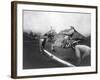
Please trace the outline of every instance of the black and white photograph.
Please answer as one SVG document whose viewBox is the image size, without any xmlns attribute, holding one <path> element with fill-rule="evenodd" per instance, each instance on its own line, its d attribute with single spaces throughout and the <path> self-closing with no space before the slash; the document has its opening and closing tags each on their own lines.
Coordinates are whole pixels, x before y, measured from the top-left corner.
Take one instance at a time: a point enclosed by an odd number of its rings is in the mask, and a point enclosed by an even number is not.
<svg viewBox="0 0 100 80">
<path fill-rule="evenodd" d="M 40 11 L 32 11 L 24 10 L 23 13 L 23 67 L 24 69 L 39 68 L 45 68 L 58 67 L 62 67 L 81 66 L 91 66 L 91 58 L 90 60 L 91 52 L 91 14 L 87 13 L 83 13 L 67 12 L 58 12 Z"/>
<path fill-rule="evenodd" d="M 48 6 L 45 2 L 44 4 L 40 3 L 23 3 L 21 2 L 17 3 L 15 2 L 17 6 L 16 8 L 15 6 L 16 12 L 16 18 L 14 23 L 16 23 L 16 29 L 17 33 L 15 33 L 16 37 L 16 46 L 16 62 L 16 67 L 12 69 L 14 74 L 15 72 L 17 77 L 28 76 L 38 76 L 51 75 L 68 74 L 93 73 L 91 72 L 96 73 L 96 59 L 97 54 L 96 47 L 97 49 L 96 42 L 96 28 L 96 7 L 94 6 L 89 6 L 67 5 L 53 4 L 49 4 L 48 2 Z M 15 53 L 11 54 L 14 55 L 14 54 Z"/>
</svg>

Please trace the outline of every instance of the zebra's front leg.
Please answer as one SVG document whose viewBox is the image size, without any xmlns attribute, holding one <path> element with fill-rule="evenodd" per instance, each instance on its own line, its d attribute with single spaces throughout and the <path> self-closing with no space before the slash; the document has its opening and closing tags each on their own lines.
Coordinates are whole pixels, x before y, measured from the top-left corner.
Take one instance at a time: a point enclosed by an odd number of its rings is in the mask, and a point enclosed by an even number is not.
<svg viewBox="0 0 100 80">
<path fill-rule="evenodd" d="M 51 51 L 55 52 L 54 45 L 53 43 L 51 46 Z"/>
</svg>

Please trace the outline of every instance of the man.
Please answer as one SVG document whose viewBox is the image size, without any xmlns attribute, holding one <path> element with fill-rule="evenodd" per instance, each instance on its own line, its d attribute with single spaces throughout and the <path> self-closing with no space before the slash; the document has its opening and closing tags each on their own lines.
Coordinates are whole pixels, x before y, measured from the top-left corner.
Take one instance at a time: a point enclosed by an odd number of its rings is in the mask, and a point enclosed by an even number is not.
<svg viewBox="0 0 100 80">
<path fill-rule="evenodd" d="M 65 36 L 64 35 L 63 46 L 62 45 L 63 48 L 70 47 L 71 47 L 71 44 L 73 40 L 71 39 L 73 38 L 71 38 L 74 32 L 74 27 L 72 26 L 69 27 L 71 28 L 62 32 Z"/>
<path fill-rule="evenodd" d="M 64 45 L 65 43 L 64 47 L 72 47 L 75 51 L 76 56 L 78 60 L 78 63 L 80 63 L 82 59 L 84 59 L 86 56 L 90 55 L 91 51 L 91 48 L 85 45 L 79 45 L 79 42 L 82 42 L 80 41 L 85 39 L 85 37 L 76 31 L 73 26 L 71 26 L 69 31 L 68 32 L 64 32 L 64 33 L 67 37 L 65 37 L 65 41 Z M 68 36 L 69 36 L 70 37 L 68 37 Z M 82 58 L 81 57 L 82 55 Z"/>
<path fill-rule="evenodd" d="M 45 48 L 45 43 L 46 45 L 47 38 L 43 38 L 45 39 L 42 41 L 42 48 Z"/>
<path fill-rule="evenodd" d="M 40 50 L 42 51 L 45 47 L 45 45 L 47 41 L 47 34 L 45 34 L 41 37 L 40 42 Z"/>
</svg>

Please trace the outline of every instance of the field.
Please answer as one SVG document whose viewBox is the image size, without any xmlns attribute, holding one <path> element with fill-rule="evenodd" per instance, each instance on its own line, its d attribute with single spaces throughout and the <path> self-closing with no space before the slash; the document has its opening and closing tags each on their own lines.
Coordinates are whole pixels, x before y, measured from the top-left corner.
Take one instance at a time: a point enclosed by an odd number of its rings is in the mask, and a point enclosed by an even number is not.
<svg viewBox="0 0 100 80">
<path fill-rule="evenodd" d="M 51 59 L 51 58 L 46 55 L 45 54 L 43 51 L 41 53 L 40 48 L 40 42 L 39 38 L 33 39 L 32 34 L 29 34 L 24 32 L 23 35 L 23 69 L 27 69 L 42 68 L 47 68 L 62 67 L 69 67 L 64 65 L 63 65 L 60 63 L 56 61 Z M 88 56 L 83 60 L 82 60 L 81 64 L 78 64 L 77 62 L 77 58 L 76 58 L 74 49 L 70 48 L 64 49 L 59 47 L 55 47 L 55 52 L 52 52 L 50 48 L 51 48 L 51 43 L 49 42 L 46 43 L 46 47 L 45 49 L 47 50 L 59 58 L 60 58 L 71 63 L 72 64 L 74 64 L 76 66 L 90 66 L 90 56 Z M 90 41 L 91 40 L 88 40 L 89 41 L 84 42 L 81 43 L 85 43 L 85 44 L 90 46 L 89 42 L 87 42 Z"/>
</svg>

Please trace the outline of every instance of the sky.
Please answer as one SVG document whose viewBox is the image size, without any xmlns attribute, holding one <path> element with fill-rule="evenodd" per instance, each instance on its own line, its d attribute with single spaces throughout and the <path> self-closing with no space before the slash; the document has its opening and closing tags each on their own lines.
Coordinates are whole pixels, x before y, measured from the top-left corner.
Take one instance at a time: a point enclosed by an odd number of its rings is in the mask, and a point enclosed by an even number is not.
<svg viewBox="0 0 100 80">
<path fill-rule="evenodd" d="M 54 28 L 57 33 L 61 31 L 61 30 L 68 29 L 71 27 L 69 26 L 74 26 L 75 29 L 79 32 L 85 36 L 86 36 L 90 35 L 91 31 L 91 14 L 87 13 L 83 13 L 67 12 L 55 12 L 39 11 L 32 11 L 24 10 L 23 13 L 23 30 L 27 32 L 31 32 L 29 31 L 35 32 L 39 32 L 43 34 L 50 30 L 52 25 L 53 30 Z"/>
</svg>

